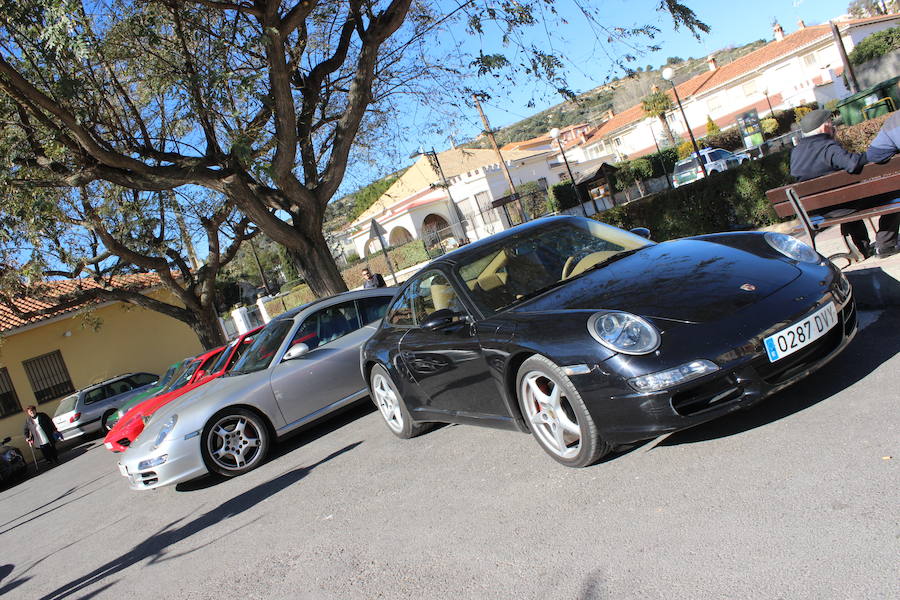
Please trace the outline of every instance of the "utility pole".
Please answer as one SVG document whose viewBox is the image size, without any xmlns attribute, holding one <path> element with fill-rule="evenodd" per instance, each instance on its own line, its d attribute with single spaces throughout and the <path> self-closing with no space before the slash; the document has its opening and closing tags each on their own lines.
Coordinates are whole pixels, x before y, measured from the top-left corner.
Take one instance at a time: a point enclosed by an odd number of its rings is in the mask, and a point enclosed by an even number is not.
<svg viewBox="0 0 900 600">
<path fill-rule="evenodd" d="M 833 21 L 829 21 L 834 39 L 840 55 L 851 90 L 850 91 L 854 94 L 860 91 L 859 85 L 852 67 L 850 63 L 837 26 Z"/>
<path fill-rule="evenodd" d="M 251 238 L 248 242 L 256 264 L 264 287 L 266 291 L 267 296 L 272 296 L 272 291 L 270 287 L 256 250 L 255 245 Z"/>
<path fill-rule="evenodd" d="M 494 132 L 491 128 L 488 120 L 481 106 L 477 93 L 473 93 L 472 97 L 479 113 L 485 129 L 485 133 L 489 138 L 492 147 L 497 156 L 512 195 L 518 202 L 520 214 L 523 222 L 527 220 L 521 201 L 505 162 L 495 139 Z"/>
</svg>

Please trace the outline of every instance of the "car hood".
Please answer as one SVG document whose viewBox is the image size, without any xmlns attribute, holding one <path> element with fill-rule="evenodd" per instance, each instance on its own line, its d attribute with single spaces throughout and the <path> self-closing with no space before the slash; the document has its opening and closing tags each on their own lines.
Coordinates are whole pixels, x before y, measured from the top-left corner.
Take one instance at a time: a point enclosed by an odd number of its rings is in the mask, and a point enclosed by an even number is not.
<svg viewBox="0 0 900 600">
<path fill-rule="evenodd" d="M 153 414 L 150 421 L 128 450 L 132 454 L 149 450 L 163 424 L 174 414 L 178 414 L 178 423 L 169 438 L 172 439 L 202 428 L 206 421 L 217 409 L 220 402 L 243 396 L 260 385 L 268 385 L 269 373 L 265 370 L 243 375 L 217 378 L 207 384 L 191 390 L 161 407 Z"/>
<path fill-rule="evenodd" d="M 688 322 L 709 322 L 731 314 L 772 294 L 800 276 L 801 271 L 770 248 L 760 234 L 735 234 L 678 240 L 648 246 L 634 254 L 574 278 L 565 285 L 515 307 L 513 311 L 526 313 L 562 310 L 621 310 L 644 316 Z"/>
</svg>

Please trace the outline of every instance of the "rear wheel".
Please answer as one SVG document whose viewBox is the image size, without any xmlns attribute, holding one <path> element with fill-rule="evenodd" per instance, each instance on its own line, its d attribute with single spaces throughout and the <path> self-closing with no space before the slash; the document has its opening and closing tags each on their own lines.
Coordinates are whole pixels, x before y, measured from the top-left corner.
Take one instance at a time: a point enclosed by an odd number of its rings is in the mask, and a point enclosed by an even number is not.
<svg viewBox="0 0 900 600">
<path fill-rule="evenodd" d="M 390 376 L 386 369 L 380 365 L 375 365 L 370 374 L 370 388 L 372 392 L 372 398 L 379 410 L 389 430 L 397 436 L 403 439 L 409 439 L 421 434 L 427 429 L 428 425 L 414 422 L 411 417 L 408 410 Z"/>
<path fill-rule="evenodd" d="M 252 411 L 241 408 L 229 408 L 221 411 L 210 419 L 203 431 L 202 442 L 202 453 L 205 464 L 209 470 L 227 477 L 232 477 L 244 474 L 260 465 L 266 456 L 270 443 L 270 436 L 268 428 L 262 417 Z"/>
<path fill-rule="evenodd" d="M 597 428 L 578 391 L 560 368 L 544 356 L 536 355 L 526 360 L 519 369 L 517 380 L 518 398 L 523 415 L 529 423 L 532 434 L 542 448 L 558 462 L 571 467 L 584 467 L 592 464 L 611 451 L 612 447 L 600 438 Z"/>
<path fill-rule="evenodd" d="M 104 433 L 108 433 L 111 430 L 115 423 L 114 417 L 116 413 L 115 409 L 105 412 L 101 419 L 102 429 Z"/>
</svg>

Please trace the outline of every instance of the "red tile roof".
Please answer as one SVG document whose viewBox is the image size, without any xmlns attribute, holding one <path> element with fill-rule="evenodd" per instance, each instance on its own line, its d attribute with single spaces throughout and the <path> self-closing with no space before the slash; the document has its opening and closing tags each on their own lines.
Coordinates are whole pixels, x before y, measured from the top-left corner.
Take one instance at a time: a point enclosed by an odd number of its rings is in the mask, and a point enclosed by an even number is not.
<svg viewBox="0 0 900 600">
<path fill-rule="evenodd" d="M 93 279 L 77 279 L 46 281 L 41 284 L 40 296 L 18 296 L 11 300 L 18 312 L 0 301 L 0 333 L 80 310 L 92 304 L 100 304 L 99 300 L 88 301 L 74 306 L 61 306 L 69 296 L 83 290 L 111 286 L 120 289 L 127 289 L 131 291 L 141 291 L 160 285 L 158 274 L 133 274 L 113 276 L 110 281 L 105 279 L 100 283 Z M 53 310 L 56 306 L 60 306 L 58 310 Z M 19 311 L 26 314 L 20 316 Z"/>
<path fill-rule="evenodd" d="M 785 36 L 782 40 L 771 42 L 763 47 L 719 68 L 699 74 L 677 86 L 678 94 L 683 102 L 692 96 L 708 91 L 746 74 L 751 73 L 766 64 L 788 55 L 820 39 L 831 35 L 830 25 L 808 26 Z M 641 104 L 637 104 L 618 114 L 603 124 L 586 142 L 589 143 L 605 137 L 645 117 Z M 894 14 L 884 16 L 850 20 L 836 23 L 841 30 L 854 26 L 896 18 L 900 15 Z M 675 97 L 671 89 L 667 89 L 666 92 L 675 103 Z"/>
</svg>

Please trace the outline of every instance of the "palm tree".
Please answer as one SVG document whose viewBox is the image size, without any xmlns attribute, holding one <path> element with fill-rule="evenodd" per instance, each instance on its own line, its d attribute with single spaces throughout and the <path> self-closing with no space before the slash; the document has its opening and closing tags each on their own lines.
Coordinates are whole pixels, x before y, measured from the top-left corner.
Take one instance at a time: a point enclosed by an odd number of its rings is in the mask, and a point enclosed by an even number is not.
<svg viewBox="0 0 900 600">
<path fill-rule="evenodd" d="M 656 89 L 642 99 L 642 107 L 645 115 L 651 117 L 657 117 L 662 124 L 665 134 L 670 144 L 675 147 L 678 143 L 665 117 L 666 113 L 674 108 L 671 98 L 663 91 Z"/>
</svg>

